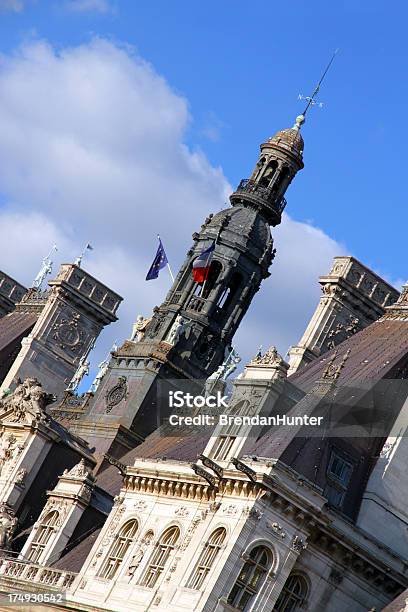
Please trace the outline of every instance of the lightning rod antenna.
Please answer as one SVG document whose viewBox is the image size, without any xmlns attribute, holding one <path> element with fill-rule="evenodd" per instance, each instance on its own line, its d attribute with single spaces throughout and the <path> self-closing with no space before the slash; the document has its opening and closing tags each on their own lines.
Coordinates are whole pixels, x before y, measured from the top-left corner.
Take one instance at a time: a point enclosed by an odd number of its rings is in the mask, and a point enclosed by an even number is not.
<svg viewBox="0 0 408 612">
<path fill-rule="evenodd" d="M 335 57 L 340 49 L 336 49 L 333 54 L 322 75 L 320 79 L 311 96 L 307 98 L 308 102 L 305 109 L 303 113 L 303 116 L 305 116 L 309 108 L 313 103 L 314 99 L 317 95 L 320 89 L 320 87 L 325 77 L 333 62 Z"/>
</svg>

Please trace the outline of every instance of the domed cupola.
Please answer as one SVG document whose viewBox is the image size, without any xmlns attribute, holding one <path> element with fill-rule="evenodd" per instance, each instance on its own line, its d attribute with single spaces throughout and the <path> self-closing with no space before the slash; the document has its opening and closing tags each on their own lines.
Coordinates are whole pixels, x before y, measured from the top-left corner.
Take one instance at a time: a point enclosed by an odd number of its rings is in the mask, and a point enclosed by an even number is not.
<svg viewBox="0 0 408 612">
<path fill-rule="evenodd" d="M 304 115 L 298 115 L 293 127 L 281 130 L 262 144 L 260 157 L 250 178 L 241 180 L 237 190 L 229 197 L 233 206 L 244 202 L 260 210 L 270 225 L 275 226 L 281 222 L 281 215 L 286 205 L 285 192 L 297 172 L 304 167 L 303 156 L 304 142 L 300 132 L 301 127 L 305 120 Z"/>
</svg>

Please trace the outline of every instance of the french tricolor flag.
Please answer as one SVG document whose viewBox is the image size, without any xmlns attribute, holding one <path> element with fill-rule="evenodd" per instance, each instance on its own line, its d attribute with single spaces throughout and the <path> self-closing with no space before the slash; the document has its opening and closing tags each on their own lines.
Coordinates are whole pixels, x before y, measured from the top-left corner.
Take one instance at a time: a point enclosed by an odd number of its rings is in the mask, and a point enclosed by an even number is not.
<svg viewBox="0 0 408 612">
<path fill-rule="evenodd" d="M 195 282 L 200 283 L 204 283 L 207 279 L 213 255 L 215 248 L 215 242 L 213 242 L 212 245 L 205 250 L 194 260 L 193 265 L 193 277 Z"/>
</svg>

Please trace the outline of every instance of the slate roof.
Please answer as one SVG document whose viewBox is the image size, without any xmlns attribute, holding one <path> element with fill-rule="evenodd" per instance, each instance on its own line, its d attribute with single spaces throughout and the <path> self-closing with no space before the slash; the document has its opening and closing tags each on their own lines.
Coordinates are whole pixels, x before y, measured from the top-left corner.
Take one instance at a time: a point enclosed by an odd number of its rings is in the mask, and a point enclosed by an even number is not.
<svg viewBox="0 0 408 612">
<path fill-rule="evenodd" d="M 345 357 L 344 365 L 341 369 L 336 384 L 338 399 L 347 395 L 347 388 L 359 389 L 362 382 L 361 389 L 382 379 L 406 377 L 402 372 L 407 367 L 408 359 L 408 321 L 395 318 L 390 314 L 386 315 L 361 331 L 347 339 L 338 346 L 304 367 L 289 377 L 289 381 L 307 394 L 304 398 L 293 407 L 287 414 L 293 416 L 299 415 L 312 414 L 319 400 L 319 391 L 312 392 L 316 382 L 323 378 L 324 372 L 336 353 L 333 363 L 336 366 L 340 365 Z M 263 457 L 278 457 L 293 438 L 292 428 L 288 426 L 267 431 L 247 449 L 247 454 Z"/>
<path fill-rule="evenodd" d="M 202 453 L 211 435 L 210 431 L 196 435 L 191 435 L 191 431 L 184 436 L 174 436 L 166 435 L 166 426 L 149 435 L 142 444 L 131 450 L 119 459 L 121 463 L 132 466 L 136 458 L 153 459 L 164 459 L 191 462 L 196 460 L 198 455 Z M 101 488 L 113 496 L 118 494 L 123 484 L 123 477 L 116 466 L 110 465 L 97 475 L 96 484 Z"/>
<path fill-rule="evenodd" d="M 384 608 L 383 608 L 382 612 L 404 612 L 405 608 L 405 603 L 407 599 L 408 601 L 408 589 L 404 591 L 400 594 L 400 595 Z"/>
<path fill-rule="evenodd" d="M 335 351 L 337 351 L 337 357 L 336 364 L 341 359 L 350 348 L 350 353 L 341 372 L 338 380 L 340 384 L 360 381 L 379 380 L 387 376 L 393 369 L 408 353 L 408 320 L 392 319 L 386 315 L 361 331 L 347 339 L 339 345 L 289 377 L 291 382 L 306 392 L 310 390 L 316 380 L 320 379 Z"/>
<path fill-rule="evenodd" d="M 29 333 L 36 322 L 39 315 L 33 313 L 17 312 L 13 311 L 13 312 L 5 316 L 0 319 L 0 352 L 19 338 L 23 337 Z"/>
<path fill-rule="evenodd" d="M 91 549 L 98 537 L 102 528 L 98 528 L 81 541 L 80 543 L 73 548 L 52 565 L 52 567 L 72 572 L 79 572 L 81 569 Z"/>
</svg>

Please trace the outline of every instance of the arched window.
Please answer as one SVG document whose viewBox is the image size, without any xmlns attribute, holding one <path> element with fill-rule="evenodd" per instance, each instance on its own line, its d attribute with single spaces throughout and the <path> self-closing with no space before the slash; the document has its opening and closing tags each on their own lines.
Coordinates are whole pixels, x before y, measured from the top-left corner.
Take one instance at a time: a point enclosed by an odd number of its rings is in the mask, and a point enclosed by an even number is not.
<svg viewBox="0 0 408 612">
<path fill-rule="evenodd" d="M 207 298 L 214 287 L 216 282 L 218 279 L 222 271 L 222 266 L 220 262 L 215 260 L 211 262 L 207 277 L 204 283 L 201 296 Z"/>
<path fill-rule="evenodd" d="M 226 529 L 221 527 L 214 531 L 206 543 L 203 551 L 200 556 L 196 567 L 187 584 L 187 588 L 200 589 L 214 564 L 226 536 Z"/>
<path fill-rule="evenodd" d="M 228 603 L 237 609 L 243 611 L 248 610 L 251 603 L 261 587 L 267 572 L 269 571 L 272 561 L 272 553 L 266 546 L 258 546 L 253 548 L 238 577 L 228 597 Z"/>
<path fill-rule="evenodd" d="M 308 587 L 307 582 L 304 577 L 298 574 L 291 574 L 288 578 L 276 602 L 273 612 L 294 612 L 300 609 L 306 599 L 308 592 Z"/>
<path fill-rule="evenodd" d="M 234 443 L 236 438 L 235 436 L 219 435 L 217 440 L 211 453 L 213 459 L 222 461 L 227 459 Z"/>
<path fill-rule="evenodd" d="M 285 191 L 290 181 L 290 171 L 289 167 L 285 166 L 283 166 L 279 176 L 279 183 L 276 188 L 279 188 L 281 192 Z"/>
<path fill-rule="evenodd" d="M 99 574 L 102 577 L 108 579 L 112 579 L 117 572 L 126 554 L 134 540 L 138 529 L 138 523 L 136 519 L 133 519 L 124 524 L 115 537 L 114 541 L 111 546 L 111 548 Z"/>
<path fill-rule="evenodd" d="M 274 160 L 269 163 L 259 181 L 259 185 L 266 188 L 270 187 L 273 178 L 276 172 L 278 165 L 278 161 Z"/>
<path fill-rule="evenodd" d="M 174 526 L 165 531 L 160 538 L 151 557 L 147 570 L 142 581 L 142 585 L 148 587 L 153 587 L 164 570 L 170 555 L 175 546 L 180 535 L 180 531 L 178 527 Z"/>
<path fill-rule="evenodd" d="M 59 515 L 58 511 L 54 510 L 45 515 L 43 519 L 40 519 L 40 524 L 34 537 L 27 555 L 28 560 L 34 563 L 38 562 L 45 548 L 52 536 L 56 531 L 58 527 L 58 521 Z"/>
<path fill-rule="evenodd" d="M 225 289 L 219 298 L 217 306 L 224 311 L 228 310 L 233 300 L 239 289 L 243 284 L 243 279 L 242 275 L 238 272 L 234 272 L 231 277 Z"/>
</svg>

